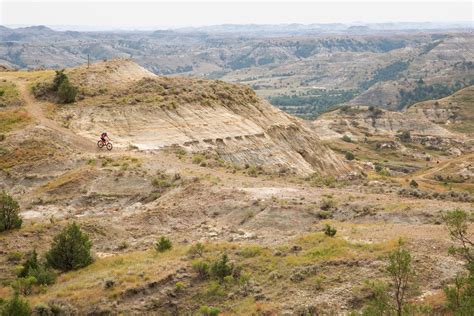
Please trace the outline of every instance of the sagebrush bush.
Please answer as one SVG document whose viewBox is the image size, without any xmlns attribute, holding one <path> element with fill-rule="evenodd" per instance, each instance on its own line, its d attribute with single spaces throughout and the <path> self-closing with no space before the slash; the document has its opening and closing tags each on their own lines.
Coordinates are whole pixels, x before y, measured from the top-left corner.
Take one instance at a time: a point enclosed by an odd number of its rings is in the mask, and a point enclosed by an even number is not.
<svg viewBox="0 0 474 316">
<path fill-rule="evenodd" d="M 336 235 L 337 231 L 337 229 L 328 224 L 326 224 L 325 227 L 324 231 L 325 235 L 329 236 L 330 237 L 334 237 Z"/>
<path fill-rule="evenodd" d="M 192 245 L 188 251 L 188 255 L 192 257 L 198 257 L 196 256 L 202 257 L 205 250 L 205 245 L 199 242 L 197 243 Z"/>
<path fill-rule="evenodd" d="M 79 269 L 91 264 L 93 260 L 90 251 L 92 245 L 87 234 L 83 233 L 80 228 L 76 223 L 72 223 L 63 229 L 62 232 L 55 236 L 50 250 L 46 255 L 46 258 L 49 265 L 54 268 L 63 271 L 67 271 Z"/>
<path fill-rule="evenodd" d="M 155 245 L 155 249 L 159 252 L 163 252 L 171 249 L 172 247 L 172 242 L 167 237 L 161 236 L 160 238 Z"/>
<path fill-rule="evenodd" d="M 3 191 L 0 195 L 0 232 L 17 228 L 20 228 L 22 224 L 22 220 L 18 213 L 20 208 L 18 202 L 13 199 L 10 195 Z"/>
<path fill-rule="evenodd" d="M 201 279 L 205 279 L 209 277 L 209 265 L 207 262 L 203 261 L 194 261 L 192 265 L 192 269 L 197 273 L 199 278 Z"/>
<path fill-rule="evenodd" d="M 336 203 L 333 199 L 327 198 L 326 198 L 321 201 L 321 207 L 320 205 L 321 210 L 328 211 L 336 209 Z"/>
</svg>

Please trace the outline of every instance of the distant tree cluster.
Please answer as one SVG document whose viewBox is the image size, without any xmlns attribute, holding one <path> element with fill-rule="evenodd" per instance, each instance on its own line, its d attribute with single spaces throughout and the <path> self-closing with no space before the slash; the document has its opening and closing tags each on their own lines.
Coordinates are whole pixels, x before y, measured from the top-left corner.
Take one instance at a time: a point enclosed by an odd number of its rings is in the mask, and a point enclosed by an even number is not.
<svg viewBox="0 0 474 316">
<path fill-rule="evenodd" d="M 376 83 L 382 81 L 387 81 L 397 79 L 400 73 L 404 71 L 408 68 L 409 64 L 410 63 L 402 61 L 398 61 L 385 67 L 376 70 L 372 79 L 368 81 L 363 82 L 360 86 L 364 91 Z"/>
<path fill-rule="evenodd" d="M 311 95 L 287 95 L 271 97 L 269 99 L 271 104 L 292 114 L 305 118 L 313 118 L 326 111 L 332 107 L 342 103 L 344 103 L 354 98 L 357 94 L 357 92 L 353 90 L 339 90 L 323 91 L 319 90 Z"/>
<path fill-rule="evenodd" d="M 400 93 L 400 97 L 399 108 L 401 109 L 409 105 L 422 101 L 437 99 L 445 97 L 450 95 L 457 91 L 465 86 L 462 82 L 457 82 L 453 85 L 446 85 L 440 84 L 426 85 L 423 80 L 419 80 L 416 88 L 411 91 L 401 90 Z"/>
</svg>

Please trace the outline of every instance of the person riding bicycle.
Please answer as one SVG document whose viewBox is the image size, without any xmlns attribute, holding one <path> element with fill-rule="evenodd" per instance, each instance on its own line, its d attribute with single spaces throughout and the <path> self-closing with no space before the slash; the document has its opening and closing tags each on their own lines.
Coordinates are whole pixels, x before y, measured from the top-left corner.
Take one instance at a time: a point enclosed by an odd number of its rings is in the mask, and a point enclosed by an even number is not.
<svg viewBox="0 0 474 316">
<path fill-rule="evenodd" d="M 103 132 L 100 137 L 101 141 L 105 144 L 106 144 L 108 139 L 110 142 L 110 139 L 107 134 L 107 132 Z M 107 137 L 107 141 L 106 139 Z"/>
</svg>

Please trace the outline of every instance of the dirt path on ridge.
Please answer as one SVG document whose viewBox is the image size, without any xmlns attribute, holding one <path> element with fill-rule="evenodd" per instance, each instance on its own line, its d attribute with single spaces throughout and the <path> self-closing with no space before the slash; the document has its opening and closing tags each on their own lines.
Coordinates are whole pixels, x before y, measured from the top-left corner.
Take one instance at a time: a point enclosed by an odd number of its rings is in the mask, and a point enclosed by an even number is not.
<svg viewBox="0 0 474 316">
<path fill-rule="evenodd" d="M 42 107 L 42 102 L 35 100 L 31 94 L 29 90 L 26 82 L 16 81 L 17 87 L 25 103 L 25 107 L 34 120 L 36 121 L 41 125 L 57 132 L 62 135 L 65 141 L 72 144 L 79 150 L 87 152 L 95 153 L 99 150 L 94 142 L 81 136 L 62 126 L 57 122 L 53 120 L 48 118 L 45 114 Z"/>
</svg>

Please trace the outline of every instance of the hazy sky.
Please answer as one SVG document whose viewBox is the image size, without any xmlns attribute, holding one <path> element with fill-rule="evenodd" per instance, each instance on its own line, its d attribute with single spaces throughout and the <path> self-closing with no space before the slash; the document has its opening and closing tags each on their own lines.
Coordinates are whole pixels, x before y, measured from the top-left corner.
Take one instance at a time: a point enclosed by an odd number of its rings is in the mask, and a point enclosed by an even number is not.
<svg viewBox="0 0 474 316">
<path fill-rule="evenodd" d="M 109 28 L 145 28 L 194 26 L 224 24 L 243 24 L 312 23 L 353 22 L 357 21 L 368 22 L 407 21 L 412 22 L 431 21 L 440 22 L 473 21 L 473 1 L 431 1 L 419 0 L 409 1 L 379 0 L 359 1 L 355 0 L 335 1 L 269 1 L 265 0 L 253 1 L 192 1 L 151 1 L 147 0 L 129 1 L 111 1 L 107 0 L 97 1 L 81 0 L 44 1 L 34 0 L 27 1 L 17 0 L 0 0 L 0 25 L 70 25 Z"/>
</svg>

